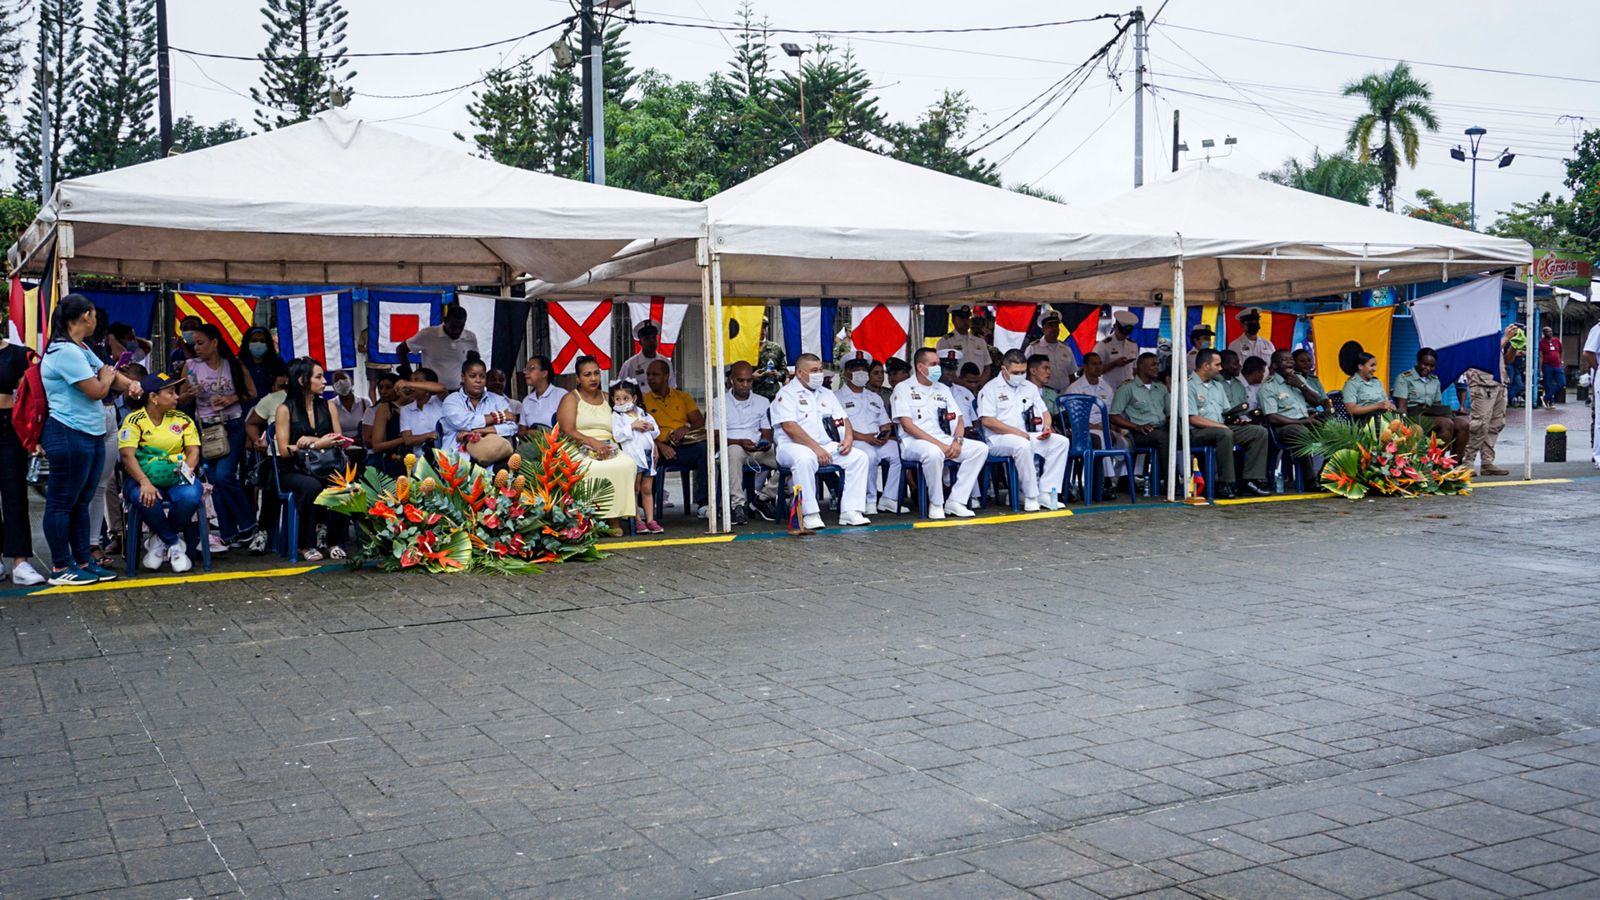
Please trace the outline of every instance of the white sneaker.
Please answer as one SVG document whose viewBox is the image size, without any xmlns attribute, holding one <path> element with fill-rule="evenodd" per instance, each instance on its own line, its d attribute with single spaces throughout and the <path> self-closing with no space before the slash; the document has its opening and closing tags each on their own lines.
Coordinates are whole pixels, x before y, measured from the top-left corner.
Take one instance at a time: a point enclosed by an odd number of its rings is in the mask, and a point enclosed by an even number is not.
<svg viewBox="0 0 1600 900">
<path fill-rule="evenodd" d="M 975 515 L 967 506 L 958 502 L 947 502 L 943 511 L 957 518 L 969 518 Z"/>
<path fill-rule="evenodd" d="M 19 563 L 12 569 L 11 576 L 12 583 L 19 586 L 30 586 L 44 583 L 46 579 L 32 566 L 30 560 Z"/>
<path fill-rule="evenodd" d="M 1023 512 L 1037 512 L 1041 510 L 1041 505 L 1037 498 L 1025 498 L 1022 508 Z"/>
<path fill-rule="evenodd" d="M 820 515 L 805 515 L 803 518 L 803 528 L 810 530 L 819 530 L 825 528 L 825 523 Z"/>
<path fill-rule="evenodd" d="M 145 539 L 144 546 L 146 551 L 141 561 L 142 566 L 151 571 L 157 571 L 163 563 L 167 561 L 167 546 L 157 535 L 151 534 Z"/>
<path fill-rule="evenodd" d="M 880 498 L 876 506 L 877 511 L 881 513 L 900 515 L 908 512 L 907 508 L 899 505 L 895 499 L 891 498 Z"/>
<path fill-rule="evenodd" d="M 859 511 L 848 511 L 841 513 L 838 523 L 842 526 L 863 526 L 872 525 L 871 520 Z"/>
<path fill-rule="evenodd" d="M 187 571 L 192 568 L 192 563 L 187 554 L 187 550 L 184 540 L 180 539 L 168 549 L 169 559 L 173 572 L 180 573 Z"/>
<path fill-rule="evenodd" d="M 696 516 L 701 519 L 705 519 L 708 518 L 708 506 L 702 505 L 696 510 Z"/>
<path fill-rule="evenodd" d="M 945 510 L 937 506 L 930 506 L 926 517 L 930 520 L 943 520 L 945 517 Z"/>
</svg>

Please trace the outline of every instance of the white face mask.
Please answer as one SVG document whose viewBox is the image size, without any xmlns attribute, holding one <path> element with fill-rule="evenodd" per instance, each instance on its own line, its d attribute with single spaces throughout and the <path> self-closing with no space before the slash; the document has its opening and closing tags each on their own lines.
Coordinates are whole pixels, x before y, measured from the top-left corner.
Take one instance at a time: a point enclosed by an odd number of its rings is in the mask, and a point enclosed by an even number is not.
<svg viewBox="0 0 1600 900">
<path fill-rule="evenodd" d="M 332 384 L 332 388 L 335 394 L 341 397 L 349 396 L 353 390 L 353 383 L 346 379 L 337 379 Z"/>
<path fill-rule="evenodd" d="M 851 384 L 857 387 L 864 387 L 869 383 L 870 377 L 869 372 L 858 370 L 850 373 L 850 380 Z"/>
<path fill-rule="evenodd" d="M 1025 379 L 1024 375 L 1013 375 L 1009 373 L 1004 373 L 1004 383 L 1013 388 L 1020 387 Z"/>
<path fill-rule="evenodd" d="M 812 372 L 798 377 L 803 387 L 814 390 L 820 382 L 820 372 Z"/>
<path fill-rule="evenodd" d="M 636 405 L 631 401 L 621 401 L 614 408 L 617 412 L 625 414 L 632 411 Z"/>
</svg>

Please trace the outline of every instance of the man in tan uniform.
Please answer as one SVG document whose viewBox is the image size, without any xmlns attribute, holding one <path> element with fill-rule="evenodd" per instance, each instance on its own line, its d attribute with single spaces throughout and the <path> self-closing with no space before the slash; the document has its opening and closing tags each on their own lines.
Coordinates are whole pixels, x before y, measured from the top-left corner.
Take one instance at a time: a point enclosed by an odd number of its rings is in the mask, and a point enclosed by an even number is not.
<svg viewBox="0 0 1600 900">
<path fill-rule="evenodd" d="M 1475 368 L 1468 369 L 1463 378 L 1470 394 L 1470 428 L 1465 457 L 1461 464 L 1472 466 L 1481 457 L 1482 461 L 1479 473 L 1483 475 L 1508 475 L 1509 471 L 1495 465 L 1495 446 L 1499 433 L 1504 429 L 1507 400 L 1507 390 L 1505 384 L 1507 355 L 1512 352 L 1509 342 L 1515 326 L 1507 326 L 1502 335 L 1498 381 L 1491 373 Z"/>
</svg>

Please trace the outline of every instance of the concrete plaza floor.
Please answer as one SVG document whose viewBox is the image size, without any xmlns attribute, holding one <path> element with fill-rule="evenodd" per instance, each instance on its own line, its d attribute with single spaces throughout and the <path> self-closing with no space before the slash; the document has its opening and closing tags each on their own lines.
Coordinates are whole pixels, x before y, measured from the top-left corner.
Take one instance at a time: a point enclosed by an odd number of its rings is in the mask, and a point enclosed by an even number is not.
<svg viewBox="0 0 1600 900">
<path fill-rule="evenodd" d="M 0 897 L 785 897 L 1452 897 L 1600 895 L 1600 568 L 1600 479 L 1480 488 L 1472 497 L 1352 503 L 1329 498 L 1196 509 L 1167 506 L 1008 523 L 637 548 L 526 578 L 435 577 L 323 570 L 296 576 L 0 597 Z"/>
</svg>

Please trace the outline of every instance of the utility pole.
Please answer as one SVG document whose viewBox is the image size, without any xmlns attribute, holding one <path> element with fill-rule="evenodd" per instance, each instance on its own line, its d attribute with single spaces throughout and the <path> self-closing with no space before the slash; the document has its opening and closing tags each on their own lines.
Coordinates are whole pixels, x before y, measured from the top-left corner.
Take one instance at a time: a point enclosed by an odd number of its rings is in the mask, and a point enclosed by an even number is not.
<svg viewBox="0 0 1600 900">
<path fill-rule="evenodd" d="M 604 92 L 603 52 L 603 30 L 597 26 L 595 18 L 595 0 L 583 0 L 581 29 L 582 97 L 583 132 L 586 147 L 587 167 L 590 182 L 603 185 L 606 181 L 605 165 Z M 602 0 L 602 4 L 608 8 L 617 5 L 615 0 Z"/>
<path fill-rule="evenodd" d="M 158 102 L 160 157 L 164 158 L 170 155 L 173 145 L 172 121 L 171 86 L 167 17 L 167 0 L 155 0 L 157 36 Z"/>
<path fill-rule="evenodd" d="M 51 75 L 49 67 L 49 53 L 48 26 L 41 22 L 40 51 L 40 63 L 36 70 L 36 76 L 39 86 L 41 104 L 40 109 L 40 207 L 48 204 L 52 191 L 52 161 L 53 151 L 51 105 Z"/>
<path fill-rule="evenodd" d="M 1173 109 L 1173 116 L 1172 146 L 1171 167 L 1172 172 L 1177 173 L 1179 166 L 1180 135 L 1179 131 L 1180 115 L 1179 110 Z"/>
<path fill-rule="evenodd" d="M 1142 187 L 1144 171 L 1144 149 L 1143 145 L 1144 133 L 1143 101 L 1145 69 L 1144 65 L 1145 23 L 1142 6 L 1137 6 L 1133 14 L 1135 31 L 1134 44 L 1135 93 L 1134 100 L 1135 123 L 1134 138 L 1134 187 Z"/>
</svg>

